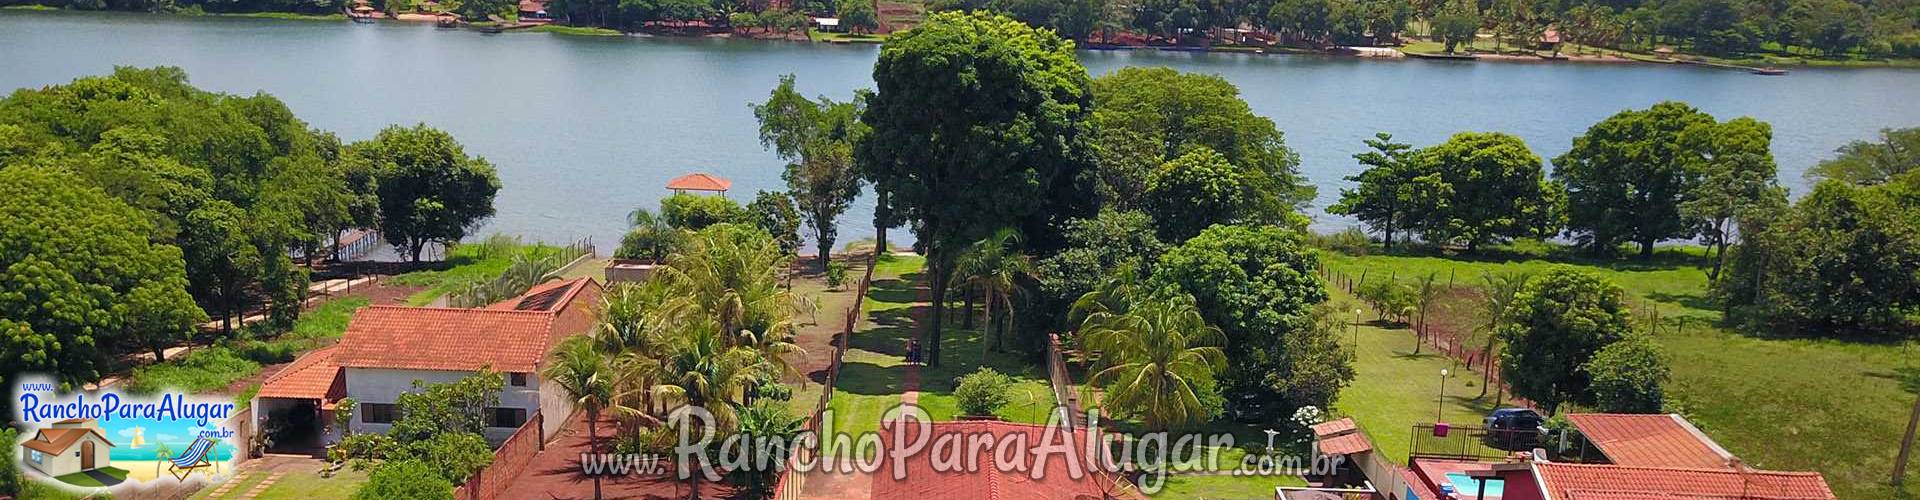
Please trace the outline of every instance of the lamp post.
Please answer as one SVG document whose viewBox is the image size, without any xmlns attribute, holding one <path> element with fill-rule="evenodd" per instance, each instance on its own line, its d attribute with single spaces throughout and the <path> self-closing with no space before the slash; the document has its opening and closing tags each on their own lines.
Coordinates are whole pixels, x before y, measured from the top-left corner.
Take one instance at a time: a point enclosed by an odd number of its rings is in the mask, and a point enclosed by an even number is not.
<svg viewBox="0 0 1920 500">
<path fill-rule="evenodd" d="M 1350 333 L 1354 345 L 1357 351 L 1357 330 L 1358 326 L 1361 322 L 1362 309 L 1357 308 L 1353 310 L 1355 318 L 1350 327 Z"/>
<path fill-rule="evenodd" d="M 1441 422 L 1444 409 L 1444 402 L 1445 382 L 1450 373 L 1448 369 L 1442 368 L 1440 372 L 1441 379 L 1440 380 L 1439 401 L 1436 410 L 1436 423 Z"/>
</svg>

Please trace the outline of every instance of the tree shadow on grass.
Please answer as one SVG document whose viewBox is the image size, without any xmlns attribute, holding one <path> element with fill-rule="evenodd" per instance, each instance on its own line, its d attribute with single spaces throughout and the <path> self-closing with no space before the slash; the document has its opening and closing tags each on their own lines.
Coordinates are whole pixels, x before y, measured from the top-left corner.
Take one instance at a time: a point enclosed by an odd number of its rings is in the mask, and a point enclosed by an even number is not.
<svg viewBox="0 0 1920 500">
<path fill-rule="evenodd" d="M 907 364 L 883 367 L 871 363 L 857 362 L 843 364 L 834 390 L 855 394 L 872 396 L 897 395 L 903 392 L 904 388 L 901 383 L 908 368 Z"/>
<path fill-rule="evenodd" d="M 1711 301 L 1708 297 L 1700 293 L 1684 293 L 1680 294 L 1660 292 L 1656 292 L 1645 295 L 1650 299 L 1657 302 L 1675 304 L 1686 308 L 1707 311 L 1714 311 L 1719 306 Z"/>
</svg>

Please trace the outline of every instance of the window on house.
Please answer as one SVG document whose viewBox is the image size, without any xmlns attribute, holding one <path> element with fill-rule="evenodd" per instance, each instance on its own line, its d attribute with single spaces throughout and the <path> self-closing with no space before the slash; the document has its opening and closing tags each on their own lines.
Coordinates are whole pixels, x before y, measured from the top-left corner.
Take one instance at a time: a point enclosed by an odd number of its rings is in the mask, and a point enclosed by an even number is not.
<svg viewBox="0 0 1920 500">
<path fill-rule="evenodd" d="M 517 387 L 523 387 L 527 385 L 527 373 L 514 372 L 509 374 L 509 385 Z"/>
<path fill-rule="evenodd" d="M 488 425 L 491 427 L 512 428 L 518 428 L 525 423 L 527 419 L 526 409 L 518 408 L 489 408 L 490 417 Z"/>
<path fill-rule="evenodd" d="M 44 464 L 44 455 L 42 452 L 35 450 L 30 450 L 29 458 L 33 463 L 38 464 Z"/>
<path fill-rule="evenodd" d="M 360 412 L 362 423 L 379 424 L 391 424 L 395 419 L 396 408 L 395 404 L 378 403 L 360 403 Z"/>
</svg>

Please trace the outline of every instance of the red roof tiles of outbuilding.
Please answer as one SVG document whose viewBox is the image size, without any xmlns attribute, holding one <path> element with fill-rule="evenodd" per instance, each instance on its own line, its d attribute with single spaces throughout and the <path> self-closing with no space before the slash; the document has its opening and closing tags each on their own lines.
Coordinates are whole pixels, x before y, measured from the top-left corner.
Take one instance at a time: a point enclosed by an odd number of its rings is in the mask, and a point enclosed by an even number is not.
<svg viewBox="0 0 1920 500">
<path fill-rule="evenodd" d="M 265 380 L 256 395 L 260 397 L 326 400 L 338 398 L 336 392 L 344 395 L 344 388 L 338 375 L 341 367 L 334 361 L 339 346 L 330 346 L 303 354 L 291 364 Z"/>
<path fill-rule="evenodd" d="M 1678 415 L 1664 414 L 1568 414 L 1567 419 L 1612 462 L 1619 465 L 1719 469 L 1730 468 L 1734 457 Z"/>
<path fill-rule="evenodd" d="M 727 191 L 732 187 L 729 180 L 705 173 L 694 173 L 681 176 L 669 181 L 667 188 L 671 190 L 712 191 Z"/>
</svg>

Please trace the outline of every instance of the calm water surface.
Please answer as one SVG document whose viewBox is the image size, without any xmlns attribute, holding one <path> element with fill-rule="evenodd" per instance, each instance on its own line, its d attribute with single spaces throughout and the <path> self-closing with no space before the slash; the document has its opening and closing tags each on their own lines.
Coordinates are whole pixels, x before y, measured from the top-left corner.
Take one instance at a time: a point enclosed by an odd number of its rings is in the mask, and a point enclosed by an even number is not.
<svg viewBox="0 0 1920 500">
<path fill-rule="evenodd" d="M 351 141 L 367 138 L 389 124 L 424 123 L 451 131 L 473 152 L 498 164 L 505 187 L 497 200 L 498 214 L 482 232 L 501 231 L 554 242 L 590 235 L 606 250 L 617 244 L 630 208 L 656 205 L 666 180 L 689 171 L 709 171 L 735 180 L 735 199 L 749 199 L 756 189 L 781 189 L 780 161 L 760 146 L 748 102 L 763 100 L 782 74 L 795 73 L 803 92 L 847 99 L 855 89 L 869 87 L 877 47 L 774 42 L 451 32 L 416 25 L 0 11 L 0 89 L 54 85 L 122 65 L 183 67 L 201 88 L 239 93 L 270 92 L 285 101 L 302 119 Z M 1773 123 L 1781 177 L 1796 192 L 1804 191 L 1803 171 L 1849 140 L 1866 138 L 1882 127 L 1920 126 L 1920 71 L 1796 69 L 1789 77 L 1762 77 L 1730 71 L 1639 65 L 1469 63 L 1365 60 L 1328 57 L 1141 52 L 1082 52 L 1081 61 L 1096 75 L 1134 64 L 1221 75 L 1238 85 L 1255 111 L 1276 121 L 1302 159 L 1304 171 L 1321 190 L 1315 213 L 1323 230 L 1350 224 L 1321 212 L 1358 167 L 1350 158 L 1374 132 L 1388 131 L 1405 141 L 1424 146 L 1464 130 L 1504 131 L 1521 136 L 1545 159 L 1566 151 L 1576 134 L 1613 112 L 1681 99 L 1724 119 L 1745 115 Z M 863 201 L 842 218 L 842 240 L 870 237 L 871 201 Z"/>
</svg>

